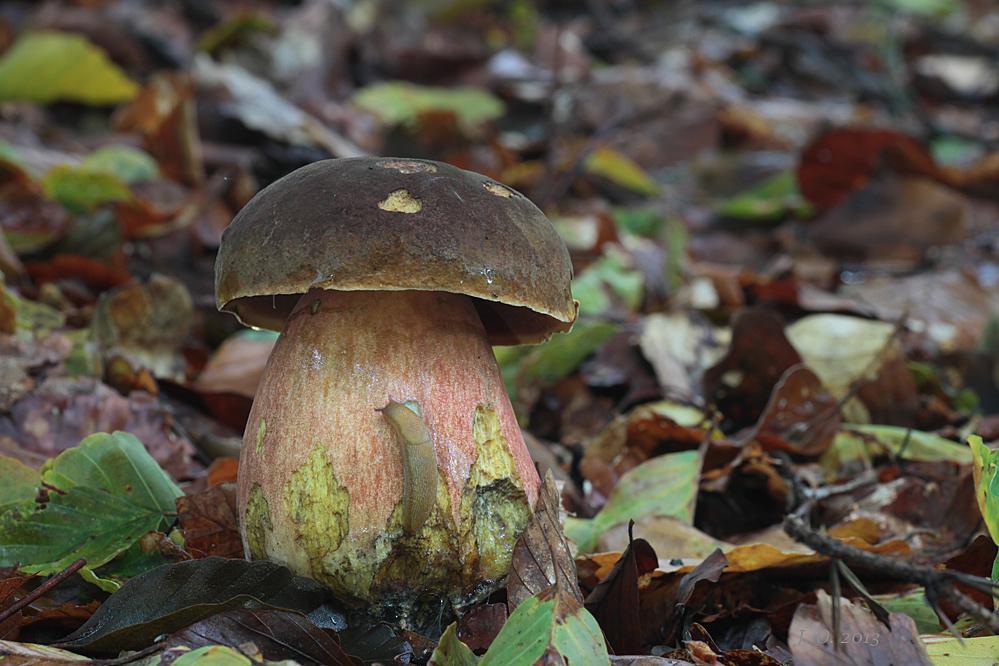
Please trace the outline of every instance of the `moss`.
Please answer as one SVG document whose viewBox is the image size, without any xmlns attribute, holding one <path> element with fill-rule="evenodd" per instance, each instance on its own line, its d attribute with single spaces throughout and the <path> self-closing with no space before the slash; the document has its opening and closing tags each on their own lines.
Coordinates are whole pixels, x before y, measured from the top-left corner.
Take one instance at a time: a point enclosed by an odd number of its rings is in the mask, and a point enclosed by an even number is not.
<svg viewBox="0 0 999 666">
<path fill-rule="evenodd" d="M 244 531 L 251 559 L 266 559 L 266 553 L 265 549 L 266 537 L 265 531 L 269 532 L 274 531 L 268 504 L 263 495 L 262 489 L 259 483 L 254 483 L 251 488 L 244 517 Z"/>
</svg>

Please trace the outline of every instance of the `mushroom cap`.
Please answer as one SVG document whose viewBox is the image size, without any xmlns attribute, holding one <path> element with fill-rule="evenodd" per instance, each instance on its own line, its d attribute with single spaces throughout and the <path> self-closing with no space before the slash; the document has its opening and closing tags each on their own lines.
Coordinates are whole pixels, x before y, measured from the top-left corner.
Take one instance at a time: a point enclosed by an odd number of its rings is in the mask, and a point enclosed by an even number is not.
<svg viewBox="0 0 999 666">
<path fill-rule="evenodd" d="M 523 195 L 484 176 L 443 163 L 426 160 L 376 157 L 328 159 L 302 167 L 263 189 L 239 213 L 224 232 L 216 263 L 215 284 L 218 309 L 235 314 L 242 324 L 279 331 L 300 297 L 311 289 L 444 291 L 472 296 L 492 345 L 540 343 L 556 332 L 570 330 L 578 308 L 569 291 L 572 268 L 566 246 L 543 213 Z"/>
</svg>

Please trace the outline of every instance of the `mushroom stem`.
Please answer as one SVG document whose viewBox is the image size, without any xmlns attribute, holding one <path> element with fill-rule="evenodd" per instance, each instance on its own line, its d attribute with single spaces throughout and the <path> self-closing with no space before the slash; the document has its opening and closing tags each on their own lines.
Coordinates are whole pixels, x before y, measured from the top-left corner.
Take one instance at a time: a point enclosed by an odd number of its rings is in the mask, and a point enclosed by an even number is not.
<svg viewBox="0 0 999 666">
<path fill-rule="evenodd" d="M 528 453 L 481 322 L 470 297 L 442 292 L 400 291 L 389 292 L 312 290 L 303 297 L 283 329 L 266 367 L 248 422 L 241 457 L 237 500 L 247 555 L 288 564 L 294 573 L 318 579 L 349 602 L 388 601 L 402 608 L 403 614 L 429 592 L 457 607 L 488 594 L 507 575 L 513 546 L 535 503 L 540 481 Z M 396 432 L 380 411 L 391 400 L 417 402 L 436 455 L 437 490 L 423 528 L 414 532 L 404 497 L 404 464 Z"/>
</svg>

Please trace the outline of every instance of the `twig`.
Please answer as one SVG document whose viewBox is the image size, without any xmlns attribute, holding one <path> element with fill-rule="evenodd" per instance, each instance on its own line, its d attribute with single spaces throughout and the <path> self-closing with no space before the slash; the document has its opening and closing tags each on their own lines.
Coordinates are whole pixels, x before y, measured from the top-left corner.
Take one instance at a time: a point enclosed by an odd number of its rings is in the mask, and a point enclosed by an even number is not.
<svg viewBox="0 0 999 666">
<path fill-rule="evenodd" d="M 988 579 L 953 571 L 935 569 L 930 566 L 907 563 L 881 555 L 861 550 L 811 529 L 800 518 L 790 515 L 785 518 L 784 531 L 794 539 L 831 558 L 871 569 L 888 578 L 920 584 L 924 587 L 927 598 L 933 606 L 937 598 L 944 600 L 955 609 L 968 615 L 985 626 L 995 635 L 999 635 L 999 619 L 988 610 L 953 587 L 956 582 L 999 597 L 999 583 Z"/>
<path fill-rule="evenodd" d="M 14 614 L 45 594 L 61 582 L 86 565 L 86 558 L 79 558 L 64 569 L 58 573 L 52 576 L 46 581 L 7 608 L 0 612 L 0 622 L 4 621 Z"/>
</svg>

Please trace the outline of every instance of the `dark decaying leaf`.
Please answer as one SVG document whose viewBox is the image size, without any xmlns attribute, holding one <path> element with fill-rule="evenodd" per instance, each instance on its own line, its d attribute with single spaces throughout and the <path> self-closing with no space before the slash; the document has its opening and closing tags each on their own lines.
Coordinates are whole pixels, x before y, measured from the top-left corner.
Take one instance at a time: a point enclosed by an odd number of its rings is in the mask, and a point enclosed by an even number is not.
<svg viewBox="0 0 999 666">
<path fill-rule="evenodd" d="M 280 661 L 290 659 L 304 666 L 315 664 L 323 666 L 360 666 L 362 660 L 349 657 L 332 637 L 298 613 L 282 611 L 240 609 L 214 615 L 172 634 L 167 641 L 167 647 L 187 646 L 193 649 L 210 645 L 225 645 L 242 652 L 241 647 L 250 642 L 256 647 L 261 657 L 268 661 Z"/>
<path fill-rule="evenodd" d="M 576 570 L 559 519 L 559 496 L 552 473 L 548 471 L 540 492 L 536 509 L 515 546 L 507 588 L 508 602 L 511 611 L 526 599 L 548 588 L 558 580 L 572 581 L 571 588 L 563 591 L 582 603 L 582 597 L 576 584 Z M 556 575 L 556 568 L 562 572 L 561 578 Z"/>
<path fill-rule="evenodd" d="M 207 556 L 217 556 L 229 558 L 243 558 L 243 547 L 238 531 L 234 483 L 229 482 L 213 486 L 204 492 L 184 496 L 177 499 L 178 522 L 187 536 L 184 546 L 204 552 Z"/>
<path fill-rule="evenodd" d="M 932 662 L 917 632 L 914 621 L 907 615 L 897 612 L 889 615 L 890 627 L 883 625 L 867 610 L 842 598 L 832 599 L 826 592 L 819 590 L 816 604 L 799 606 L 790 625 L 788 640 L 795 662 L 812 666 L 839 666 L 845 664 L 860 666 L 880 666 L 884 664 L 904 664 L 908 666 L 930 666 Z M 837 632 L 833 626 L 833 602 L 840 605 L 840 625 Z M 838 643 L 838 651 L 833 649 Z"/>
<path fill-rule="evenodd" d="M 658 565 L 658 557 L 650 544 L 643 539 L 633 539 L 608 575 L 597 585 L 586 599 L 585 606 L 597 620 L 603 630 L 610 646 L 616 654 L 639 654 L 642 650 L 642 641 L 639 608 L 639 579 L 655 570 Z"/>
<path fill-rule="evenodd" d="M 306 579 L 294 577 L 288 569 L 272 562 L 263 561 L 253 562 L 213 557 L 158 567 L 128 581 L 104 603 L 98 611 L 78 630 L 61 641 L 60 645 L 99 651 L 115 651 L 146 648 L 159 635 L 169 633 L 220 612 L 242 608 L 285 610 L 309 612 L 322 603 L 324 593 L 319 585 Z"/>
<path fill-rule="evenodd" d="M 713 552 L 692 570 L 680 577 L 671 577 L 655 589 L 650 589 L 642 596 L 641 603 L 642 633 L 644 642 L 654 644 L 669 644 L 673 642 L 676 632 L 680 628 L 686 604 L 698 583 L 705 580 L 716 583 L 729 561 L 720 549 Z"/>
<path fill-rule="evenodd" d="M 787 369 L 801 362 L 801 357 L 785 336 L 781 317 L 776 313 L 761 309 L 752 308 L 738 312 L 732 320 L 732 341 L 729 351 L 720 361 L 705 372 L 703 380 L 705 399 L 715 404 L 733 429 L 753 425 L 765 409 L 773 388 Z"/>
<path fill-rule="evenodd" d="M 819 378 L 809 368 L 799 365 L 787 370 L 774 388 L 769 401 L 759 420 L 754 436 L 768 452 L 777 448 L 808 456 L 817 456 L 826 450 L 832 442 L 840 423 L 837 399 L 824 388 Z"/>
<path fill-rule="evenodd" d="M 457 624 L 457 638 L 471 650 L 485 651 L 502 628 L 508 617 L 507 605 L 500 603 L 494 604 L 477 604 L 465 611 Z"/>
<path fill-rule="evenodd" d="M 345 652 L 362 660 L 365 664 L 378 663 L 408 663 L 414 648 L 403 638 L 398 635 L 388 624 L 382 622 L 374 624 L 359 623 L 338 632 L 340 643 Z"/>
</svg>

